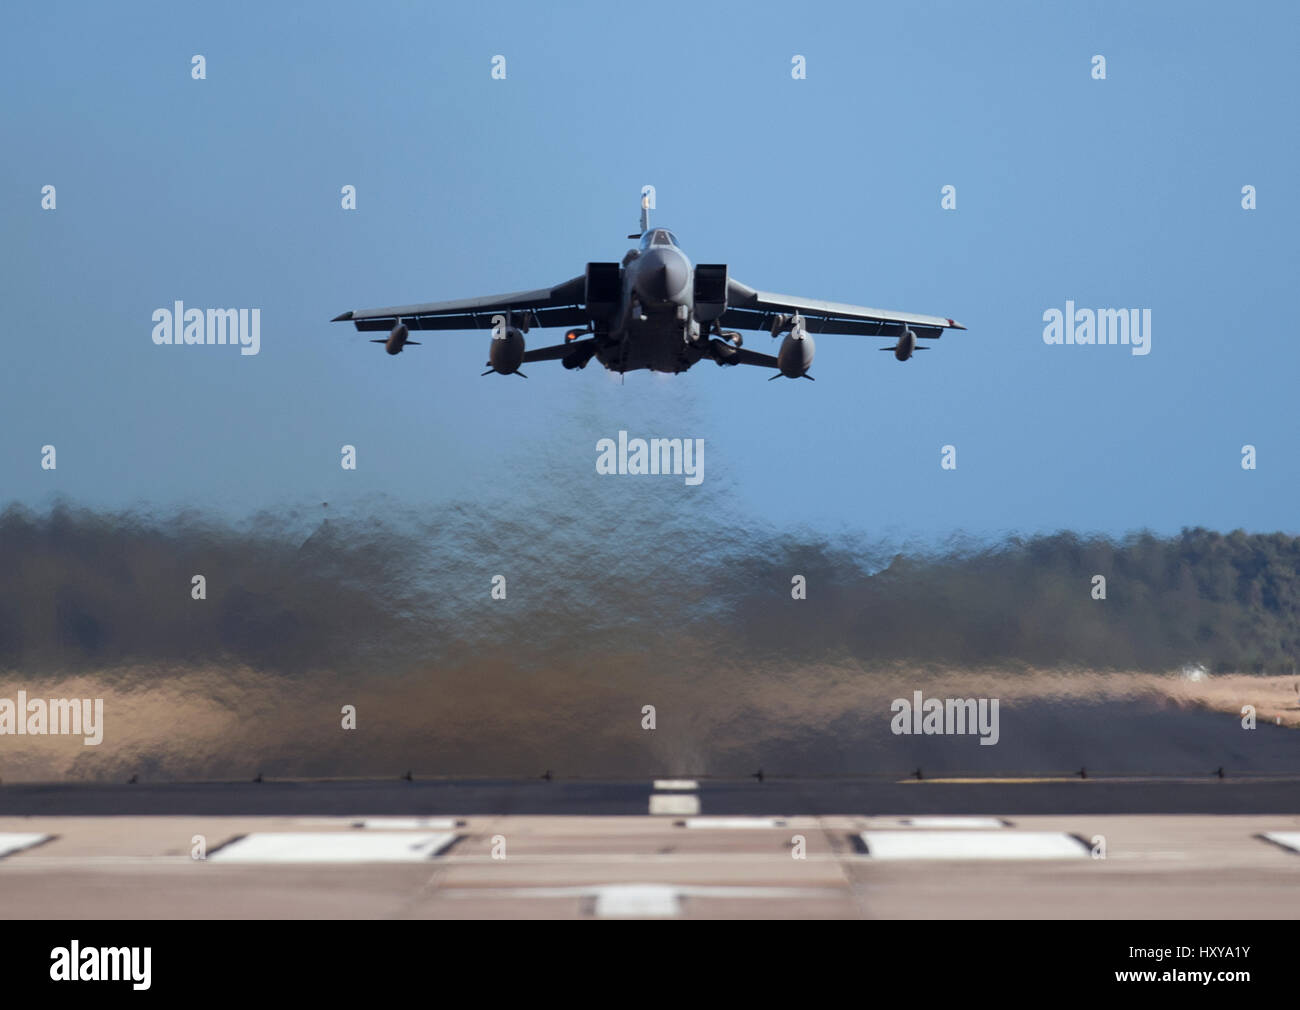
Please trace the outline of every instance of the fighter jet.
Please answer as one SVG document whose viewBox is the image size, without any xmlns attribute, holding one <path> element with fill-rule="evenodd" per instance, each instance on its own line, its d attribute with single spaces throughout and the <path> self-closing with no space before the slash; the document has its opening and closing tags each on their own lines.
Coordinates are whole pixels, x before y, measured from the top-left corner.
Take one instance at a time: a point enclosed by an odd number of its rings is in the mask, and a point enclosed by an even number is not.
<svg viewBox="0 0 1300 1010">
<path fill-rule="evenodd" d="M 409 339 L 411 331 L 492 330 L 486 371 L 481 374 L 524 375 L 520 366 L 531 362 L 559 360 L 566 369 L 582 369 L 594 358 L 608 370 L 620 373 L 642 369 L 678 374 L 707 359 L 721 366 L 750 365 L 777 370 L 771 378 L 809 378 L 815 350 L 814 334 L 841 334 L 893 338 L 893 346 L 879 348 L 905 362 L 924 347 L 917 340 L 939 339 L 945 329 L 966 329 L 951 318 L 884 310 L 770 293 L 754 289 L 729 275 L 727 264 L 691 264 L 671 230 L 650 226 L 649 194 L 642 196 L 640 232 L 627 236 L 640 242 L 618 262 L 589 262 L 583 274 L 549 288 L 470 299 L 343 312 L 333 322 L 351 321 L 360 332 L 389 332 L 387 337 L 372 340 L 393 356 L 418 342 Z M 786 334 L 776 355 L 745 349 L 740 330 L 769 331 L 774 339 Z M 525 338 L 532 330 L 568 326 L 563 343 L 527 350 Z"/>
</svg>

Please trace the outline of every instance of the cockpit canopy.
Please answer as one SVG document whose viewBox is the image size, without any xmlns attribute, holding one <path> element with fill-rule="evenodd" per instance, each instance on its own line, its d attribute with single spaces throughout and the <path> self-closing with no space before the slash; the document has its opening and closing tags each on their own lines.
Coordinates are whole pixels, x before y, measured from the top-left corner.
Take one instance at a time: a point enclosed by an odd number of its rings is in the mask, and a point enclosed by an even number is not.
<svg viewBox="0 0 1300 1010">
<path fill-rule="evenodd" d="M 677 247 L 678 243 L 674 235 L 666 229 L 653 229 L 645 233 L 641 238 L 639 247 L 642 252 L 652 247 L 664 245 Z"/>
</svg>

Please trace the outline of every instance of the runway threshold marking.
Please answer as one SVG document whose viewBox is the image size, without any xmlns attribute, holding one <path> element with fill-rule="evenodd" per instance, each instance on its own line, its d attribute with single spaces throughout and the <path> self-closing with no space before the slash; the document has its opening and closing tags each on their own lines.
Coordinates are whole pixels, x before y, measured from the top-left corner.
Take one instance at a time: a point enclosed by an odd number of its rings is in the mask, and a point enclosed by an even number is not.
<svg viewBox="0 0 1300 1010">
<path fill-rule="evenodd" d="M 458 836 L 453 832 L 415 834 L 408 831 L 387 832 L 371 831 L 338 831 L 313 833 L 297 832 L 247 834 L 223 845 L 209 853 L 208 861 L 240 863 L 343 863 L 427 861 L 448 847 Z"/>
<path fill-rule="evenodd" d="M 53 836 L 46 833 L 0 833 L 0 859 L 50 840 Z"/>
<path fill-rule="evenodd" d="M 934 830 L 930 831 L 863 831 L 859 836 L 869 857 L 874 860 L 1017 860 L 1089 858 L 1091 850 L 1075 836 L 1062 832 L 1001 831 L 973 830 Z"/>
</svg>

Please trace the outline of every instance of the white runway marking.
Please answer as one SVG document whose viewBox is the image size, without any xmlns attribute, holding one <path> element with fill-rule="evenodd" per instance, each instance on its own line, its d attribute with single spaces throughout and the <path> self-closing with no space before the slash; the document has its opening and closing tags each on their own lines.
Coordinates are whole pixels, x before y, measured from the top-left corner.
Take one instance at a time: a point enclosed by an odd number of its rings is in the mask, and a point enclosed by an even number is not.
<svg viewBox="0 0 1300 1010">
<path fill-rule="evenodd" d="M 1291 850 L 1300 854 L 1300 832 L 1266 832 L 1261 836 L 1276 844 Z"/>
<path fill-rule="evenodd" d="M 976 816 L 917 816 L 913 817 L 867 817 L 867 828 L 959 829 L 998 829 L 1006 827 L 1007 823 L 1000 818 Z"/>
<path fill-rule="evenodd" d="M 43 833 L 0 833 L 0 859 L 43 842 L 53 837 Z"/>
<path fill-rule="evenodd" d="M 209 861 L 253 863 L 342 863 L 427 861 L 444 849 L 458 836 L 451 832 L 420 834 L 405 832 L 354 832 L 341 831 L 317 833 L 261 833 L 247 835 L 209 853 Z"/>
<path fill-rule="evenodd" d="M 681 906 L 678 891 L 672 885 L 649 884 L 630 884 L 600 887 L 596 891 L 594 912 L 598 917 L 637 916 L 670 917 L 681 915 Z"/>
<path fill-rule="evenodd" d="M 1076 838 L 1061 832 L 935 830 L 931 831 L 864 831 L 860 836 L 873 860 L 974 860 L 978 859 L 1013 860 L 1088 858 L 1091 850 Z"/>
<path fill-rule="evenodd" d="M 699 788 L 697 780 L 677 779 L 663 779 L 654 781 L 653 788 L 657 791 L 677 791 L 696 790 Z"/>
<path fill-rule="evenodd" d="M 745 817 L 692 817 L 685 820 L 683 825 L 687 828 L 702 829 L 756 829 L 785 827 L 786 823 L 783 819 L 775 818 Z"/>
<path fill-rule="evenodd" d="M 465 819 L 452 817 L 369 817 L 365 815 L 331 817 L 296 817 L 291 819 L 294 827 L 329 827 L 386 830 L 408 830 L 412 829 L 435 830 L 452 830 L 465 825 Z"/>
<path fill-rule="evenodd" d="M 644 883 L 630 883 L 568 887 L 529 887 L 501 889 L 467 888 L 452 888 L 442 892 L 446 897 L 479 900 L 491 898 L 509 899 L 528 898 L 542 899 L 575 898 L 593 899 L 593 913 L 600 917 L 636 916 L 671 917 L 681 915 L 683 898 L 795 900 L 805 898 L 839 898 L 844 896 L 840 889 L 751 886 L 699 886 Z"/>
<path fill-rule="evenodd" d="M 700 813 L 700 805 L 699 796 L 692 794 L 657 793 L 651 795 L 649 801 L 649 813 L 653 815 L 665 815 L 692 816 Z"/>
</svg>

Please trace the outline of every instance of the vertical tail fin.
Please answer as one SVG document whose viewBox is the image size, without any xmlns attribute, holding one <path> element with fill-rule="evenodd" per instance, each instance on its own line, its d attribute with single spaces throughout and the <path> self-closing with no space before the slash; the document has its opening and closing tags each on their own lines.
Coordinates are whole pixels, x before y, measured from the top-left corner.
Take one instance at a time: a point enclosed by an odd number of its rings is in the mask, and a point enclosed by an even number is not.
<svg viewBox="0 0 1300 1010">
<path fill-rule="evenodd" d="M 641 196 L 640 231 L 626 236 L 630 239 L 640 239 L 649 231 L 650 210 L 654 208 L 654 186 L 647 185 L 642 187 Z"/>
</svg>

